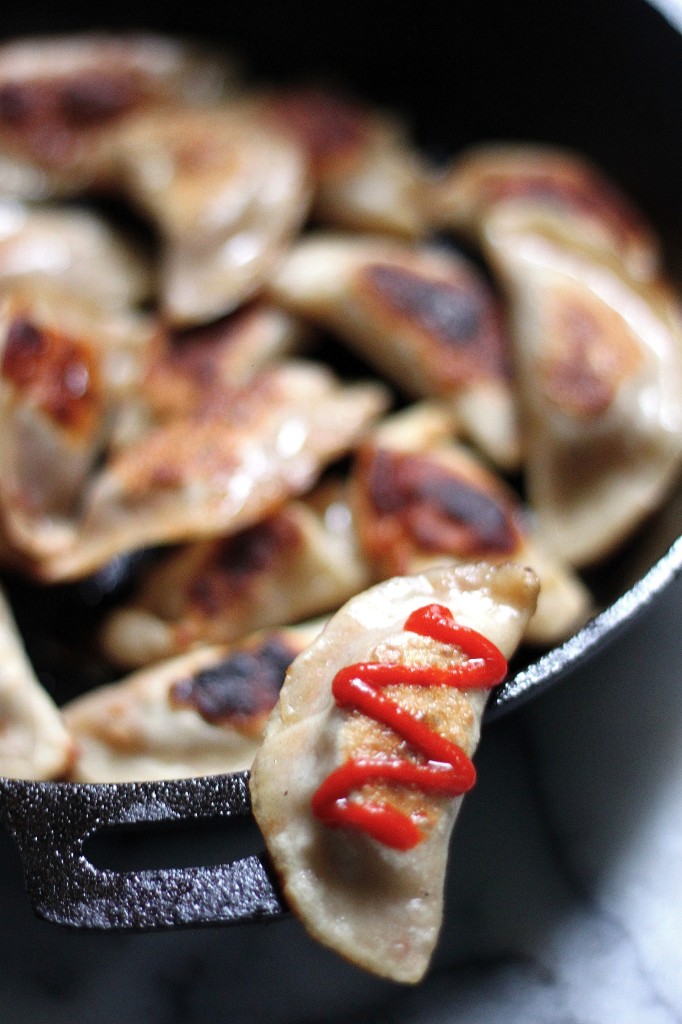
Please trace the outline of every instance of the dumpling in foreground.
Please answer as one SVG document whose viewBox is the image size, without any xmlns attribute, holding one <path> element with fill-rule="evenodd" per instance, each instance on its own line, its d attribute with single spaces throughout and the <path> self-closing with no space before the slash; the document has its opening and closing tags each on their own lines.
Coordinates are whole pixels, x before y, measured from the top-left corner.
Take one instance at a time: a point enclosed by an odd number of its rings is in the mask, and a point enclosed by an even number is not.
<svg viewBox="0 0 682 1024">
<path fill-rule="evenodd" d="M 464 792 L 472 786 L 476 775 L 469 759 L 476 746 L 487 690 L 501 680 L 535 605 L 538 584 L 532 572 L 509 564 L 498 567 L 477 563 L 389 580 L 352 599 L 335 615 L 321 635 L 291 666 L 252 769 L 251 786 L 254 813 L 283 884 L 286 900 L 313 936 L 358 965 L 395 981 L 418 982 L 425 972 L 440 929 L 448 841 Z"/>
</svg>

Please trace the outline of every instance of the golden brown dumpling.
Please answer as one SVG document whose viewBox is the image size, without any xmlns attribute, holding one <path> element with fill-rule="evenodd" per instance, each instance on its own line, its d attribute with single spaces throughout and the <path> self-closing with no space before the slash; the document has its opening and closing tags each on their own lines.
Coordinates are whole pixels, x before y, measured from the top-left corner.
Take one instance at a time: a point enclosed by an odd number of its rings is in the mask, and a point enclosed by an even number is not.
<svg viewBox="0 0 682 1024">
<path fill-rule="evenodd" d="M 330 495 L 326 505 L 316 510 L 303 501 L 292 501 L 263 521 L 231 536 L 196 543 L 174 551 L 149 570 L 129 606 L 115 610 L 104 625 L 103 642 L 108 657 L 121 665 L 134 666 L 177 654 L 201 644 L 228 643 L 263 626 L 289 622 L 332 611 L 371 582 L 368 566 L 357 550 L 353 534 L 346 527 L 341 495 Z"/>
<path fill-rule="evenodd" d="M 531 571 L 511 565 L 492 567 L 481 563 L 433 570 L 417 576 L 391 579 L 350 600 L 332 619 L 323 632 L 291 666 L 252 769 L 251 790 L 254 813 L 281 881 L 287 902 L 313 936 L 361 967 L 398 982 L 416 982 L 422 978 L 437 940 L 442 914 L 442 897 L 449 838 L 464 792 L 475 778 L 469 759 L 477 744 L 487 689 L 462 689 L 465 675 L 481 672 L 488 686 L 504 672 L 503 658 L 511 657 L 533 609 L 538 586 Z M 360 699 L 354 686 L 350 700 L 345 683 L 365 679 L 367 690 L 402 708 L 399 732 L 387 707 L 377 712 L 375 699 Z M 367 668 L 368 663 L 390 668 L 388 682 Z M 425 633 L 412 623 L 413 614 L 428 621 Z M 478 632 L 480 639 L 467 634 L 462 637 L 457 625 Z M 424 752 L 437 745 L 438 763 Z M 338 689 L 337 672 L 344 677 L 343 693 Z M 434 671 L 439 684 L 426 684 Z M 419 669 L 428 670 L 421 684 Z M 428 789 L 425 774 L 436 788 Z"/>
<path fill-rule="evenodd" d="M 581 567 L 604 557 L 614 550 L 659 502 L 675 480 L 682 456 L 682 325 L 678 300 L 663 283 L 636 284 L 617 261 L 597 257 L 592 250 L 568 244 L 541 225 L 511 210 L 501 212 L 489 223 L 487 252 L 507 290 L 516 344 L 518 375 L 524 410 L 528 494 L 544 544 L 568 561 Z"/>
<path fill-rule="evenodd" d="M 448 399 L 464 432 L 494 460 L 509 469 L 519 463 L 519 438 L 511 385 L 509 344 L 499 305 L 481 274 L 462 256 L 375 237 L 351 237 L 319 234 L 300 241 L 285 258 L 271 284 L 271 295 L 287 308 L 334 331 L 410 396 Z"/>
<path fill-rule="evenodd" d="M 536 611 L 529 622 L 523 639 L 545 646 L 563 641 L 584 623 L 593 605 L 588 591 L 570 567 L 544 549 L 534 536 L 533 520 L 515 493 L 466 448 L 433 434 L 438 411 L 424 403 L 383 420 L 359 450 L 354 464 L 352 489 L 356 528 L 363 551 L 381 578 L 416 572 L 449 561 L 484 560 L 495 565 L 509 560 L 532 568 L 541 582 Z"/>
<path fill-rule="evenodd" d="M 183 103 L 213 103 L 225 89 L 226 63 L 181 42 L 148 34 L 126 34 L 86 33 L 69 37 L 51 36 L 15 39 L 0 46 L 0 193 L 18 198 L 42 198 L 56 194 L 72 194 L 94 184 L 108 183 L 111 173 L 108 134 L 132 113 Z"/>
<path fill-rule="evenodd" d="M 156 327 L 146 318 L 107 310 L 35 283 L 8 290 L 0 299 L 0 513 L 2 529 L 11 547 L 27 558 L 47 556 L 70 543 L 86 479 L 106 443 L 112 410 L 116 402 L 143 378 Z"/>
<path fill-rule="evenodd" d="M 264 371 L 232 397 L 228 405 L 193 416 L 176 418 L 149 431 L 135 442 L 112 453 L 103 469 L 91 477 L 82 500 L 83 511 L 70 541 L 34 566 L 35 574 L 46 581 L 83 577 L 120 553 L 146 546 L 235 533 L 267 517 L 288 498 L 308 491 L 326 465 L 353 448 L 373 419 L 385 409 L 388 395 L 378 383 L 342 385 L 329 370 L 316 364 L 290 361 Z"/>
<path fill-rule="evenodd" d="M 261 740 L 266 720 L 275 703 L 289 664 L 320 632 L 322 621 L 260 632 L 233 646 L 203 647 L 87 693 L 66 706 L 63 713 L 76 745 L 76 757 L 69 777 L 76 781 L 107 782 L 155 780 L 245 770 L 249 768 Z"/>
<path fill-rule="evenodd" d="M 160 280 L 161 303 L 167 319 L 179 326 L 208 322 L 226 314 L 259 290 L 306 217 L 310 200 L 310 187 L 306 161 L 299 148 L 282 135 L 266 129 L 245 107 L 235 103 L 222 107 L 157 112 L 127 121 L 112 144 L 120 189 L 153 220 L 162 237 Z"/>
</svg>

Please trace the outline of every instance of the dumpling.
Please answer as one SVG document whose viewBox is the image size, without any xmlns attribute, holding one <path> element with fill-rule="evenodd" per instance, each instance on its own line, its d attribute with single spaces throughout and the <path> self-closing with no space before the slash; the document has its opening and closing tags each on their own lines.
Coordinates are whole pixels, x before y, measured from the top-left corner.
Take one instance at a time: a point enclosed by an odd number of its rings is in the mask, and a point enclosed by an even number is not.
<svg viewBox="0 0 682 1024">
<path fill-rule="evenodd" d="M 565 640 L 585 622 L 593 606 L 589 591 L 567 564 L 546 551 L 534 537 L 533 520 L 515 493 L 464 446 L 433 435 L 439 411 L 425 404 L 405 410 L 379 423 L 357 453 L 351 479 L 356 528 L 361 546 L 380 578 L 412 573 L 452 560 L 459 561 L 484 560 L 493 564 L 509 561 L 532 567 L 541 584 L 536 610 L 527 627 L 523 640 L 547 646 Z"/>
<path fill-rule="evenodd" d="M 276 701 L 289 664 L 316 637 L 323 625 L 322 621 L 256 633 L 238 645 L 203 648 L 159 664 L 79 697 L 64 708 L 64 717 L 77 748 L 70 779 L 85 782 L 114 782 L 168 779 L 249 769 L 261 740 L 265 722 Z"/>
<path fill-rule="evenodd" d="M 37 284 L 10 289 L 0 300 L 0 512 L 2 529 L 11 545 L 28 558 L 46 556 L 71 542 L 73 525 L 87 476 L 105 447 L 113 403 L 142 377 L 155 333 L 153 321 L 121 312 L 108 312 L 74 297 L 60 294 Z"/>
<path fill-rule="evenodd" d="M 515 337 L 519 384 L 524 412 L 527 492 L 544 544 L 575 566 L 583 566 L 609 555 L 655 508 L 675 480 L 682 457 L 682 321 L 677 297 L 662 282 L 635 283 L 617 260 L 597 257 L 594 252 L 557 239 L 547 228 L 511 211 L 501 211 L 489 222 L 487 252 L 506 289 Z"/>
<path fill-rule="evenodd" d="M 269 516 L 285 499 L 308 491 L 326 465 L 355 447 L 365 429 L 387 406 L 387 394 L 381 385 L 375 383 L 342 385 L 329 370 L 316 364 L 290 361 L 264 371 L 222 406 L 193 417 L 180 417 L 149 431 L 134 443 L 112 453 L 105 466 L 91 477 L 82 500 L 83 511 L 71 542 L 34 566 L 37 577 L 52 581 L 82 577 L 121 553 L 142 547 L 231 533 L 242 530 Z"/>
<path fill-rule="evenodd" d="M 284 259 L 271 284 L 271 295 L 288 309 L 336 332 L 407 394 L 416 397 L 438 397 L 450 401 L 463 431 L 495 461 L 507 469 L 517 466 L 520 457 L 518 430 L 511 380 L 509 342 L 498 303 L 482 275 L 464 257 L 447 252 L 374 237 L 350 237 L 322 234 L 301 240 Z"/>
<path fill-rule="evenodd" d="M 428 227 L 424 199 L 428 173 L 421 159 L 411 147 L 403 128 L 394 117 L 368 108 L 337 93 L 318 88 L 279 89 L 256 99 L 256 107 L 266 123 L 289 135 L 306 153 L 315 187 L 313 213 L 320 223 L 332 226 L 413 236 L 423 235 Z"/>
<path fill-rule="evenodd" d="M 69 37 L 37 37 L 13 40 L 0 46 L 0 194 L 21 198 L 43 198 L 58 194 L 72 195 L 85 188 L 108 182 L 110 175 L 109 132 L 134 112 L 187 103 L 214 103 L 224 90 L 228 74 L 225 62 L 181 42 L 148 34 L 109 35 L 104 33 L 87 33 Z"/>
<path fill-rule="evenodd" d="M 153 113 L 128 120 L 112 143 L 119 188 L 153 221 L 162 238 L 160 298 L 164 314 L 171 323 L 181 326 L 207 322 L 229 313 L 247 298 L 251 298 L 262 286 L 307 215 L 311 195 L 306 161 L 300 150 L 283 135 L 268 131 L 245 107 L 235 104 L 208 109 Z"/>
<path fill-rule="evenodd" d="M 352 599 L 334 616 L 320 636 L 291 666 L 252 769 L 251 790 L 254 813 L 283 886 L 286 900 L 313 936 L 359 966 L 396 981 L 417 982 L 422 978 L 439 935 L 448 840 L 464 794 L 476 777 L 469 759 L 476 746 L 488 688 L 501 680 L 534 606 L 538 586 L 532 572 L 512 565 L 493 567 L 480 563 L 428 571 L 418 576 L 393 578 Z"/>
<path fill-rule="evenodd" d="M 660 245 L 653 231 L 627 198 L 595 167 L 585 158 L 565 150 L 540 145 L 512 143 L 478 146 L 463 153 L 433 188 L 432 218 L 436 225 L 462 231 L 480 241 L 485 239 L 489 221 L 501 209 L 516 209 L 518 215 L 545 221 L 546 228 L 570 243 L 582 245 L 618 259 L 634 278 L 646 280 L 656 276 L 661 264 Z"/>
<path fill-rule="evenodd" d="M 356 549 L 354 536 L 344 528 L 340 496 L 336 495 L 318 511 L 302 501 L 290 501 L 266 520 L 231 536 L 195 543 L 172 552 L 149 570 L 129 605 L 113 612 L 105 623 L 102 639 L 105 652 L 114 662 L 131 667 L 176 654 L 201 644 L 228 643 L 259 628 L 298 620 L 331 611 L 371 583 L 369 568 Z M 326 516 L 333 501 L 336 515 Z M 341 528 L 334 528 L 341 517 Z"/>
<path fill-rule="evenodd" d="M 151 268 L 141 252 L 111 228 L 102 218 L 84 209 L 31 206 L 12 201 L 0 201 L 0 289 L 27 280 L 37 282 L 47 280 L 67 292 L 111 308 L 132 307 L 149 296 L 152 288 Z"/>
<path fill-rule="evenodd" d="M 37 679 L 25 651 L 11 612 L 3 593 L 0 591 L 0 776 L 14 778 L 44 780 L 59 778 L 65 775 L 73 759 L 74 747 L 57 707 Z"/>
<path fill-rule="evenodd" d="M 156 426 L 180 417 L 196 416 L 228 406 L 231 399 L 267 366 L 301 351 L 307 342 L 307 333 L 299 322 L 281 310 L 264 303 L 253 303 L 210 325 L 183 332 L 167 332 L 153 351 L 147 372 L 135 394 L 117 409 L 113 443 L 117 447 L 128 445 Z"/>
</svg>

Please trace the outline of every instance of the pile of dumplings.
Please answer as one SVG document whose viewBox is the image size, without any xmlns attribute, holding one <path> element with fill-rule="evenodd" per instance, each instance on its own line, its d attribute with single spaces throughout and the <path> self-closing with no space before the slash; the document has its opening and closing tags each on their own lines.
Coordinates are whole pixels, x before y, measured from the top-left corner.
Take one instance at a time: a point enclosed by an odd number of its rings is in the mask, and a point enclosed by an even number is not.
<svg viewBox="0 0 682 1024">
<path fill-rule="evenodd" d="M 526 642 L 548 647 L 575 633 L 595 609 L 578 570 L 610 557 L 674 486 L 682 455 L 682 322 L 678 297 L 665 279 L 657 237 L 627 199 L 581 156 L 539 145 L 481 145 L 432 168 L 394 117 L 320 88 L 245 88 L 224 59 L 183 42 L 146 35 L 15 40 L 0 46 L 0 556 L 3 569 L 45 586 L 83 579 L 120 557 L 147 547 L 161 549 L 128 601 L 107 614 L 96 642 L 121 679 L 58 708 L 36 680 L 6 601 L 0 602 L 0 776 L 100 782 L 181 777 L 250 767 L 288 666 L 344 602 L 378 581 L 455 561 L 515 562 L 534 568 L 542 587 Z"/>
</svg>

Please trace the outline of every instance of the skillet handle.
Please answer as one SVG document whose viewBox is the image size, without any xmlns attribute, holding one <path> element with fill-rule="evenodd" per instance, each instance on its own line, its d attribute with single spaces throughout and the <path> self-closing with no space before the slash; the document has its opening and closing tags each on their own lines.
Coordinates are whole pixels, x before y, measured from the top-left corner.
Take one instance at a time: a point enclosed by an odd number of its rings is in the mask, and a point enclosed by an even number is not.
<svg viewBox="0 0 682 1024">
<path fill-rule="evenodd" d="M 222 865 L 123 872 L 98 869 L 83 855 L 84 842 L 101 830 L 110 827 L 166 823 L 190 823 L 198 820 L 251 815 L 247 772 L 155 783 L 97 784 L 41 783 L 0 779 L 0 819 L 19 846 L 29 898 L 38 916 L 54 923 L 77 928 L 141 930 L 274 919 L 288 913 L 266 869 L 265 855 L 254 855 Z"/>
</svg>

